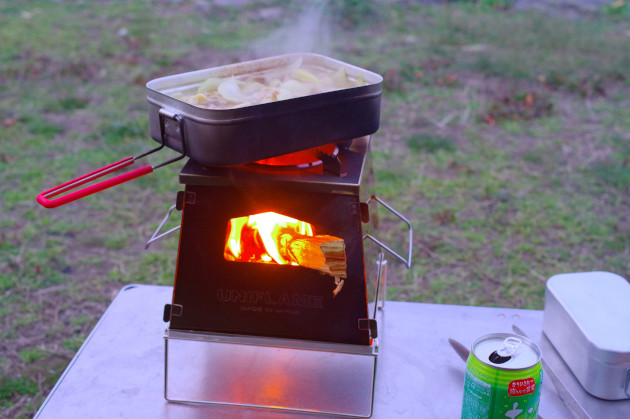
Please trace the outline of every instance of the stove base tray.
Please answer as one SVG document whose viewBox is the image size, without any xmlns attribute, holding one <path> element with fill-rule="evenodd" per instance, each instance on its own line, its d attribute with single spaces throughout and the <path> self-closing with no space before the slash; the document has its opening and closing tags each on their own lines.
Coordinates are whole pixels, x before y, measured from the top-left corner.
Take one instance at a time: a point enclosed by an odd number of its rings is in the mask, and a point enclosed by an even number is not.
<svg viewBox="0 0 630 419">
<path fill-rule="evenodd" d="M 371 346 L 219 334 L 187 332 L 167 329 L 165 335 L 165 398 L 171 402 L 182 402 L 226 405 L 343 415 L 368 418 L 372 413 L 378 345 L 376 339 Z"/>
</svg>

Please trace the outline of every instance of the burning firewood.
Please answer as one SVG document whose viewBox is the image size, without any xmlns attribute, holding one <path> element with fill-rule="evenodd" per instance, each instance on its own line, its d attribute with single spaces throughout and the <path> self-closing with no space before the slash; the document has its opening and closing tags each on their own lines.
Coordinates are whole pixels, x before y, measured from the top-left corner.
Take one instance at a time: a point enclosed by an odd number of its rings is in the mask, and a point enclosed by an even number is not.
<svg viewBox="0 0 630 419">
<path fill-rule="evenodd" d="M 281 235 L 281 244 L 284 254 L 292 261 L 301 266 L 321 271 L 335 277 L 343 278 L 347 278 L 346 267 L 346 263 L 345 244 L 343 239 L 332 236 L 326 235 L 307 236 L 298 234 L 292 231 L 284 231 Z"/>
<path fill-rule="evenodd" d="M 340 276 L 335 276 L 334 278 L 336 287 L 333 291 L 333 295 L 336 296 L 341 290 L 344 284 L 344 280 L 339 277 Z"/>
<path fill-rule="evenodd" d="M 313 226 L 308 223 L 279 214 L 270 212 L 241 217 L 229 220 L 224 256 L 226 260 L 266 263 L 277 263 L 283 265 L 296 265 L 316 270 L 334 278 L 335 288 L 333 292 L 335 296 L 340 292 L 347 274 L 345 243 L 343 239 L 327 235 L 315 235 Z"/>
</svg>

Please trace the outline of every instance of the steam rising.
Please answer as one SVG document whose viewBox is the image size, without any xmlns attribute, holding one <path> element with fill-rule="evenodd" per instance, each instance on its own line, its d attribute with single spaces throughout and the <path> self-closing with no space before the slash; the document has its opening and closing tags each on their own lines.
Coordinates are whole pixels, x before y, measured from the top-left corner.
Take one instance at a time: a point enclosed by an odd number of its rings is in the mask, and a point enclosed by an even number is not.
<svg viewBox="0 0 630 419">
<path fill-rule="evenodd" d="M 282 27 L 274 32 L 266 38 L 255 42 L 252 46 L 253 51 L 256 56 L 261 57 L 298 52 L 314 52 L 326 55 L 329 54 L 330 32 L 330 24 L 326 18 L 326 0 L 319 0 L 306 2 L 307 6 L 298 17 L 289 24 Z"/>
</svg>

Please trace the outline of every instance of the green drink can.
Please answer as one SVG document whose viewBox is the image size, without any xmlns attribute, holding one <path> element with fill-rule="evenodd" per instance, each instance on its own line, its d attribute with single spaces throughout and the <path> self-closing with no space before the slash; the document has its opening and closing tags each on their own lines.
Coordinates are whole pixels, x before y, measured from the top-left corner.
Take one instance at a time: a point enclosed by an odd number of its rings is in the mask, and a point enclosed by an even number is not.
<svg viewBox="0 0 630 419">
<path fill-rule="evenodd" d="M 474 343 L 466 364 L 466 369 L 462 410 L 462 419 L 475 418 L 509 418 L 513 419 L 536 418 L 538 410 L 543 373 L 541 366 L 541 351 L 535 343 L 526 337 L 507 333 L 495 333 L 480 337 Z"/>
</svg>

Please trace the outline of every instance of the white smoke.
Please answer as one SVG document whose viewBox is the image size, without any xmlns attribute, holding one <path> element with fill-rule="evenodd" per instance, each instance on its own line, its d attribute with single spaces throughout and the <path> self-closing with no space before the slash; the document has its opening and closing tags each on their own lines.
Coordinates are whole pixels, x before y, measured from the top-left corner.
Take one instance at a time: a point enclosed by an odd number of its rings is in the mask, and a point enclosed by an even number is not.
<svg viewBox="0 0 630 419">
<path fill-rule="evenodd" d="M 307 6 L 294 21 L 280 28 L 267 37 L 256 42 L 252 45 L 253 53 L 259 57 L 263 57 L 288 53 L 301 52 L 313 52 L 328 55 L 330 51 L 329 47 L 331 36 L 330 23 L 327 18 L 326 10 L 327 0 L 312 1 L 304 2 Z"/>
</svg>

